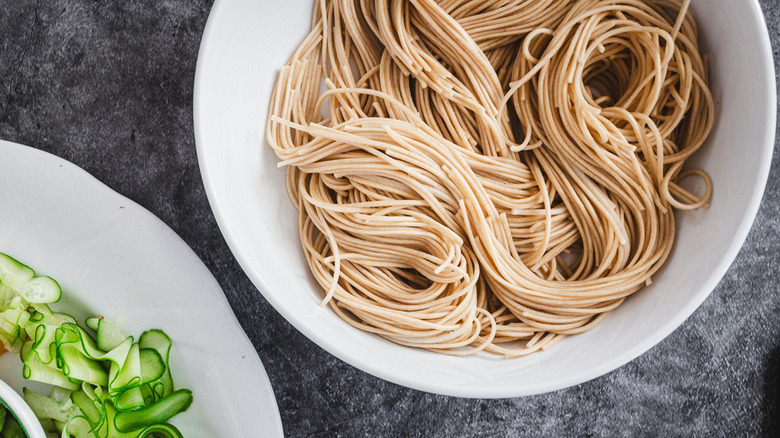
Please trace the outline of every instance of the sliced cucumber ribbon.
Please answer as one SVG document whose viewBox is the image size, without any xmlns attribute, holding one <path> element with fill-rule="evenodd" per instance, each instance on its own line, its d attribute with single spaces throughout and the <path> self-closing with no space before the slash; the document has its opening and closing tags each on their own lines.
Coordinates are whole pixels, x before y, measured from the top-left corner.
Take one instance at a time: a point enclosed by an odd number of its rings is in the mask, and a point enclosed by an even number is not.
<svg viewBox="0 0 780 438">
<path fill-rule="evenodd" d="M 142 428 L 146 425 L 163 423 L 167 421 L 177 414 L 187 409 L 191 404 L 193 399 L 191 391 L 184 389 L 180 389 L 169 394 L 155 403 L 138 410 L 121 412 L 116 415 L 115 420 L 116 428 L 121 431 L 130 431 Z"/>
<path fill-rule="evenodd" d="M 166 423 L 169 419 L 188 408 L 192 401 L 192 392 L 183 388 L 174 392 L 168 361 L 171 344 L 170 338 L 159 330 L 151 330 L 141 335 L 138 342 L 123 334 L 116 325 L 107 320 L 91 321 L 87 325 L 97 327 L 97 343 L 88 332 L 65 317 L 54 314 L 48 318 L 35 317 L 38 323 L 28 323 L 28 328 L 36 335 L 26 342 L 23 348 L 26 375 L 73 391 L 68 401 L 57 403 L 54 399 L 30 391 L 25 393 L 26 399 L 41 420 L 49 419 L 62 426 L 58 430 L 76 437 L 88 430 L 87 436 L 108 437 L 168 436 L 181 436 L 176 428 Z M 44 324 L 55 317 L 64 322 L 58 327 Z M 114 348 L 104 353 L 97 344 Z"/>
<path fill-rule="evenodd" d="M 82 328 L 72 316 L 52 311 L 47 304 L 58 301 L 62 293 L 58 283 L 49 277 L 36 276 L 34 270 L 0 252 L 0 340 L 7 350 L 21 354 L 24 378 L 54 385 L 49 397 L 24 388 L 24 397 L 48 433 L 68 438 L 160 437 L 181 438 L 181 432 L 167 422 L 174 416 L 186 410 L 194 400 L 191 391 L 186 389 L 174 390 L 169 361 L 172 341 L 163 331 L 155 329 L 144 332 L 136 342 L 111 321 L 102 317 L 86 319 L 86 325 L 95 335 Z M 9 424 L 4 414 L 0 414 L 0 430 Z"/>
<path fill-rule="evenodd" d="M 0 253 L 0 281 L 8 287 L 14 290 L 25 299 L 28 303 L 52 303 L 58 301 L 61 296 L 61 289 L 58 283 L 52 278 L 45 276 L 36 276 L 34 270 L 6 254 Z"/>
</svg>

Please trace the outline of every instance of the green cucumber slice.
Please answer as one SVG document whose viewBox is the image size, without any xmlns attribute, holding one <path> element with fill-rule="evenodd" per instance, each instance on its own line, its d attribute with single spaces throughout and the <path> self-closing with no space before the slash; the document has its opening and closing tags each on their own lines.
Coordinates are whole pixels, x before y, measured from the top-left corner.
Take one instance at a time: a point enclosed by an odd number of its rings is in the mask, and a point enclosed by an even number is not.
<svg viewBox="0 0 780 438">
<path fill-rule="evenodd" d="M 36 277 L 24 284 L 18 290 L 21 296 L 31 303 L 53 303 L 60 300 L 62 293 L 59 285 L 53 278 L 46 276 L 39 277 Z"/>
<path fill-rule="evenodd" d="M 130 411 L 143 408 L 146 404 L 141 387 L 132 387 L 134 388 L 129 388 L 116 397 L 115 404 L 118 411 Z"/>
<path fill-rule="evenodd" d="M 27 388 L 23 388 L 23 395 L 25 400 L 39 420 L 49 419 L 62 422 L 66 422 L 75 415 L 80 415 L 80 411 L 68 398 L 66 402 L 61 404 L 51 398 L 38 393 Z"/>
<path fill-rule="evenodd" d="M 69 420 L 63 428 L 62 433 L 62 437 L 89 438 L 94 438 L 97 436 L 105 437 L 107 435 L 96 435 L 93 431 L 92 425 L 84 416 L 76 416 Z"/>
<path fill-rule="evenodd" d="M 62 387 L 73 390 L 78 389 L 79 383 L 72 381 L 59 369 L 41 361 L 37 353 L 31 352 L 24 357 L 23 362 L 23 377 L 30 380 Z"/>
<path fill-rule="evenodd" d="M 123 432 L 127 432 L 142 428 L 147 425 L 159 423 L 164 423 L 177 414 L 187 409 L 193 401 L 192 391 L 185 389 L 181 389 L 171 393 L 162 399 L 151 405 L 139 410 L 122 412 L 117 413 L 114 422 L 118 431 Z"/>
<path fill-rule="evenodd" d="M 0 253 L 0 281 L 6 284 L 13 289 L 16 289 L 13 284 L 22 284 L 32 279 L 35 275 L 35 271 L 29 267 L 25 265 L 13 258 L 3 253 Z"/>
<path fill-rule="evenodd" d="M 56 330 L 57 364 L 69 378 L 103 386 L 108 384 L 108 375 L 99 361 L 106 354 L 97 349 L 94 341 L 85 330 L 73 323 L 66 323 Z"/>
<path fill-rule="evenodd" d="M 177 428 L 170 424 L 165 423 L 163 424 L 158 424 L 150 426 L 142 430 L 138 438 L 183 438 L 183 436 Z"/>
<path fill-rule="evenodd" d="M 0 311 L 4 311 L 11 307 L 14 300 L 18 295 L 10 288 L 6 285 L 0 282 Z"/>
<path fill-rule="evenodd" d="M 109 395 L 113 397 L 130 388 L 140 386 L 141 382 L 140 349 L 138 343 L 133 343 L 129 351 L 123 364 L 112 364 L 111 371 L 111 379 L 108 386 Z"/>
<path fill-rule="evenodd" d="M 139 344 L 142 349 L 153 349 L 158 352 L 165 366 L 165 369 L 162 376 L 155 381 L 148 382 L 154 396 L 154 400 L 159 400 L 172 392 L 173 388 L 173 383 L 170 371 L 169 358 L 172 345 L 172 340 L 161 330 L 157 329 L 153 329 L 143 333 L 139 339 Z"/>
<path fill-rule="evenodd" d="M 63 388 L 55 386 L 51 389 L 50 398 L 56 402 L 63 405 L 71 401 L 70 397 L 73 392 L 74 391 Z"/>
<path fill-rule="evenodd" d="M 71 394 L 71 399 L 75 406 L 82 412 L 85 419 L 91 424 L 96 424 L 100 422 L 102 415 L 101 410 L 97 406 L 103 406 L 99 403 L 96 403 L 95 400 L 89 397 L 83 388 L 88 385 L 83 385 L 82 390 L 76 391 Z"/>
<path fill-rule="evenodd" d="M 52 364 L 56 358 L 56 344 L 55 346 L 56 331 L 57 327 L 40 324 L 35 326 L 30 334 L 31 338 L 29 342 L 33 343 L 29 351 L 29 353 L 35 353 L 41 361 L 46 364 Z"/>
<path fill-rule="evenodd" d="M 76 324 L 76 319 L 68 314 L 53 312 L 51 310 L 43 311 L 37 310 L 30 318 L 30 322 L 42 325 L 51 326 L 55 329 L 66 323 Z M 39 307 L 41 306 L 35 303 L 34 307 Z"/>
<path fill-rule="evenodd" d="M 101 317 L 89 319 L 97 319 L 97 321 L 93 323 L 95 327 L 97 347 L 104 351 L 111 351 L 122 343 L 128 336 L 113 322 Z"/>
<path fill-rule="evenodd" d="M 62 293 L 60 286 L 55 280 L 47 276 L 35 277 L 35 271 L 13 258 L 3 253 L 0 253 L 0 281 L 17 293 L 30 303 L 51 303 L 59 300 Z"/>
<path fill-rule="evenodd" d="M 29 322 L 30 316 L 20 298 L 16 297 L 11 302 L 8 308 L 0 313 L 0 341 L 6 350 L 16 353 L 18 353 L 27 334 L 25 329 Z"/>
<path fill-rule="evenodd" d="M 157 350 L 150 348 L 140 348 L 140 369 L 141 385 L 160 379 L 167 370 L 166 364 Z"/>
</svg>

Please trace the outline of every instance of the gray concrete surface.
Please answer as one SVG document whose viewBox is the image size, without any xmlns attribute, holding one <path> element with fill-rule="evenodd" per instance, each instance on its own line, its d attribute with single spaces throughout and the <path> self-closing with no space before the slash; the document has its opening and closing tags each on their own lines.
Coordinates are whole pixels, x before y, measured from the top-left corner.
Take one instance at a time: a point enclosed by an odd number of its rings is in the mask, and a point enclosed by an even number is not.
<svg viewBox="0 0 780 438">
<path fill-rule="evenodd" d="M 431 395 L 387 383 L 353 368 L 326 353 L 292 328 L 260 295 L 240 269 L 221 236 L 206 199 L 197 164 L 192 127 L 192 89 L 198 46 L 211 4 L 209 0 L 127 0 L 123 1 L 63 0 L 0 0 L 0 138 L 50 151 L 82 167 L 114 189 L 146 207 L 172 227 L 205 262 L 221 284 L 237 316 L 262 358 L 275 390 L 286 434 L 293 437 L 362 436 L 454 437 L 467 436 L 779 436 L 778 381 L 780 370 L 780 290 L 777 280 L 780 257 L 780 155 L 776 151 L 769 183 L 758 218 L 740 255 L 714 293 L 684 325 L 651 351 L 613 373 L 576 387 L 541 396 L 499 400 L 470 400 Z M 775 49 L 775 65 L 780 61 L 780 5 L 777 0 L 761 0 Z"/>
</svg>

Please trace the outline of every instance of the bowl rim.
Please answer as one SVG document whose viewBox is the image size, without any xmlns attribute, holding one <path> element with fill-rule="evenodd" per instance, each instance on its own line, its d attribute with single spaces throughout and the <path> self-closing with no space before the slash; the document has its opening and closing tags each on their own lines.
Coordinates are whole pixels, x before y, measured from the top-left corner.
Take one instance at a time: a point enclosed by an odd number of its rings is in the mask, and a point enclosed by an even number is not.
<svg viewBox="0 0 780 438">
<path fill-rule="evenodd" d="M 435 394 L 467 398 L 506 398 L 535 395 L 559 390 L 587 382 L 619 368 L 653 348 L 683 324 L 715 289 L 737 256 L 747 238 L 757 215 L 768 181 L 775 141 L 777 121 L 777 92 L 772 49 L 765 18 L 758 0 L 746 0 L 750 15 L 760 26 L 756 30 L 759 41 L 758 53 L 761 55 L 764 85 L 769 92 L 764 107 L 760 109 L 764 115 L 763 149 L 757 174 L 758 178 L 751 191 L 751 196 L 738 229 L 734 234 L 722 260 L 714 269 L 706 282 L 691 299 L 689 303 L 678 311 L 652 334 L 623 353 L 603 360 L 600 365 L 584 371 L 578 370 L 554 382 L 530 382 L 522 388 L 506 387 L 488 393 L 474 387 L 442 385 L 432 381 L 414 380 L 377 365 L 364 355 L 352 354 L 339 347 L 339 343 L 321 334 L 309 327 L 304 319 L 287 310 L 275 294 L 269 292 L 270 288 L 241 249 L 240 240 L 231 228 L 228 218 L 221 209 L 214 181 L 205 158 L 204 105 L 201 89 L 206 86 L 204 75 L 204 54 L 210 50 L 216 25 L 216 16 L 228 1 L 216 0 L 213 5 L 203 33 L 196 66 L 193 97 L 193 118 L 196 152 L 202 180 L 210 207 L 225 241 L 244 272 L 263 296 L 282 317 L 316 345 L 344 362 L 381 379 L 407 387 Z"/>
<path fill-rule="evenodd" d="M 19 394 L 4 381 L 0 379 L 0 404 L 6 407 L 9 412 L 16 418 L 28 438 L 46 438 L 46 435 L 41 424 L 30 407 Z"/>
</svg>

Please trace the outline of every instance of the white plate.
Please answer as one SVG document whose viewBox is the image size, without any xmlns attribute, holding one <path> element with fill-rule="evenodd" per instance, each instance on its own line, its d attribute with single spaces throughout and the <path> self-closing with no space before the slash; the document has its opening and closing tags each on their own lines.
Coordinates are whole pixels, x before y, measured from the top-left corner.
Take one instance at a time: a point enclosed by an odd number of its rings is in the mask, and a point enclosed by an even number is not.
<svg viewBox="0 0 780 438">
<path fill-rule="evenodd" d="M 278 71 L 310 28 L 312 0 L 292 0 L 281 3 L 252 0 L 217 0 L 212 10 L 201 45 L 196 75 L 194 106 L 197 151 L 206 191 L 221 230 L 243 269 L 272 305 L 301 332 L 335 356 L 373 375 L 413 388 L 443 394 L 470 397 L 512 397 L 546 392 L 578 384 L 616 369 L 654 346 L 681 324 L 713 290 L 737 254 L 754 220 L 769 172 L 775 128 L 775 87 L 771 48 L 759 4 L 756 0 L 693 0 L 693 9 L 699 21 L 704 51 L 711 56 L 712 86 L 717 105 L 717 125 L 707 145 L 692 162 L 710 173 L 715 191 L 711 209 L 679 214 L 679 236 L 675 250 L 664 272 L 654 278 L 654 285 L 631 297 L 591 332 L 567 338 L 547 352 L 507 361 L 486 354 L 467 358 L 451 357 L 404 347 L 360 331 L 341 321 L 331 309 L 318 306 L 323 292 L 311 278 L 301 250 L 297 230 L 297 214 L 286 193 L 283 170 L 276 167 L 278 161 L 264 140 L 264 127 L 271 91 Z"/>
<path fill-rule="evenodd" d="M 272 388 L 258 356 L 236 319 L 219 285 L 205 266 L 185 243 L 165 224 L 142 207 L 115 192 L 78 167 L 51 154 L 0 140 L 0 249 L 32 267 L 40 274 L 54 277 L 63 288 L 63 300 L 52 308 L 70 313 L 81 320 L 99 313 L 116 321 L 131 334 L 137 336 L 146 329 L 161 328 L 173 339 L 171 366 L 176 387 L 189 387 L 194 393 L 194 405 L 171 421 L 187 437 L 282 437 L 282 426 Z M 21 375 L 21 363 L 16 355 L 4 354 L 0 359 L 0 376 L 19 392 L 24 384 Z"/>
</svg>

